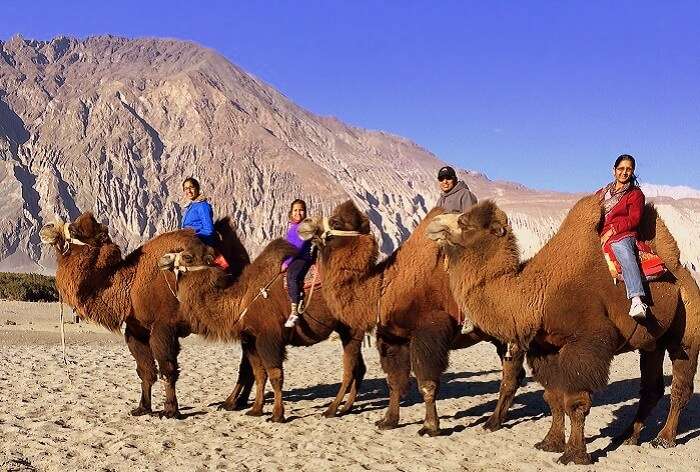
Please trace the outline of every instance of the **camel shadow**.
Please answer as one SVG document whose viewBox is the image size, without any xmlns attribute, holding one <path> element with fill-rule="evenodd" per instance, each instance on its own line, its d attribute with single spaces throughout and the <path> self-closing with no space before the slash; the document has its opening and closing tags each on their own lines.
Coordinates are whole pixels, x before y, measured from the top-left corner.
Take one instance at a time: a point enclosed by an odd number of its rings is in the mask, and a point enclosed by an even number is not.
<svg viewBox="0 0 700 472">
<path fill-rule="evenodd" d="M 500 381 L 482 382 L 461 382 L 457 380 L 500 372 L 500 369 L 487 371 L 447 373 L 443 375 L 440 395 L 440 399 L 457 398 L 466 395 L 498 392 Z M 352 411 L 357 413 L 381 409 L 388 406 L 388 386 L 384 377 L 364 379 L 356 400 L 357 405 Z M 322 398 L 335 398 L 341 383 L 319 384 L 307 387 L 292 389 L 284 392 L 285 401 L 312 400 Z M 402 399 L 401 406 L 410 406 L 423 402 L 422 398 L 415 387 L 415 380 L 412 376 L 406 396 Z M 316 409 L 326 408 L 331 402 L 320 405 Z M 475 388 L 479 391 L 475 393 L 469 390 Z"/>
<path fill-rule="evenodd" d="M 624 441 L 619 437 L 634 419 L 637 409 L 637 402 L 622 405 L 613 412 L 614 419 L 596 435 L 588 439 L 589 441 L 606 437 L 613 438 L 609 445 L 604 448 L 594 452 L 591 456 L 596 461 L 602 458 L 622 445 Z M 700 436 L 700 395 L 694 393 L 679 419 L 677 445 L 683 445 Z M 670 406 L 670 395 L 666 394 L 660 400 L 647 419 L 640 435 L 640 444 L 652 441 L 664 425 Z M 637 399 L 640 383 L 639 379 L 633 379 L 614 383 L 626 385 L 632 394 L 630 398 Z M 672 377 L 666 374 L 664 381 L 666 386 L 670 385 Z M 611 401 L 604 403 L 593 402 L 595 404 L 612 404 L 617 402 Z"/>
</svg>

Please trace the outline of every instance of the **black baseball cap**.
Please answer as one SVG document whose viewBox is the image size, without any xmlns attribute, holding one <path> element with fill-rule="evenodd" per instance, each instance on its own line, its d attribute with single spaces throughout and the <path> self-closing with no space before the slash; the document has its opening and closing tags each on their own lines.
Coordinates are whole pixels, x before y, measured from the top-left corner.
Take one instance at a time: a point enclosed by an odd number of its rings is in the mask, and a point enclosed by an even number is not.
<svg viewBox="0 0 700 472">
<path fill-rule="evenodd" d="M 457 176 L 455 170 L 450 166 L 444 166 L 439 170 L 437 178 L 439 180 L 446 179 L 457 180 Z"/>
</svg>

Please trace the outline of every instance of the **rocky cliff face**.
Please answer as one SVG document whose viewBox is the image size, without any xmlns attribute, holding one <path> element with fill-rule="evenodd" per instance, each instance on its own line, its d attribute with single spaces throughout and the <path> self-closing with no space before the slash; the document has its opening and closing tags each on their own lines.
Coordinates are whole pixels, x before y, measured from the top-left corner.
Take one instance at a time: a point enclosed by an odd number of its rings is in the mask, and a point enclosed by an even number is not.
<svg viewBox="0 0 700 472">
<path fill-rule="evenodd" d="M 61 37 L 45 42 L 14 37 L 0 44 L 0 179 L 5 196 L 0 202 L 0 270 L 50 271 L 54 257 L 39 245 L 38 229 L 56 216 L 71 220 L 88 209 L 109 225 L 114 239 L 130 250 L 157 233 L 176 228 L 181 216 L 181 179 L 191 175 L 199 178 L 218 215 L 233 214 L 246 244 L 254 254 L 270 239 L 284 234 L 288 204 L 295 198 L 305 198 L 312 213 L 325 212 L 349 197 L 368 211 L 387 254 L 406 236 L 437 200 L 435 172 L 443 163 L 431 153 L 398 136 L 351 127 L 333 118 L 319 117 L 299 107 L 277 91 L 210 50 L 186 42 L 148 39 L 131 40 L 106 36 L 80 40 Z M 529 190 L 515 184 L 492 182 L 477 173 L 463 171 L 461 175 L 480 198 L 496 198 L 511 214 L 525 255 L 531 255 L 556 228 L 576 196 Z M 664 200 L 661 210 L 681 243 L 685 259 L 700 267 L 700 250 L 692 243 L 698 239 L 699 200 Z"/>
</svg>

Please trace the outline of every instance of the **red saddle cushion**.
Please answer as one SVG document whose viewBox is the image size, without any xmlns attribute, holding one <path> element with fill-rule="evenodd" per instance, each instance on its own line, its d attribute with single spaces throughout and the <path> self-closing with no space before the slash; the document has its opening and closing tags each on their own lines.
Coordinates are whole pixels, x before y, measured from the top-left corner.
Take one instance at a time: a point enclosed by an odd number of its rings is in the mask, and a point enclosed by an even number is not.
<svg viewBox="0 0 700 472">
<path fill-rule="evenodd" d="M 647 281 L 651 281 L 657 279 L 665 273 L 667 269 L 662 259 L 654 253 L 651 247 L 646 242 L 640 241 L 636 241 L 642 271 Z M 623 281 L 622 269 L 614 254 L 609 244 L 604 246 L 603 250 L 608 267 L 613 278 L 618 280 Z"/>
</svg>

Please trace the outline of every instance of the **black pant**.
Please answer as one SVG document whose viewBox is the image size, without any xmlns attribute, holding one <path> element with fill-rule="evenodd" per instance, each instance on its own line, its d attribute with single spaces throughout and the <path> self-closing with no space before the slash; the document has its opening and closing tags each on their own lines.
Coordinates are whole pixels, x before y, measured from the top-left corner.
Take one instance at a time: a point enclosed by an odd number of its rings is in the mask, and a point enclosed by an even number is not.
<svg viewBox="0 0 700 472">
<path fill-rule="evenodd" d="M 295 258 L 289 265 L 287 269 L 287 285 L 289 297 L 292 302 L 298 304 L 302 297 L 305 277 L 313 263 L 313 261 L 302 258 Z"/>
</svg>

